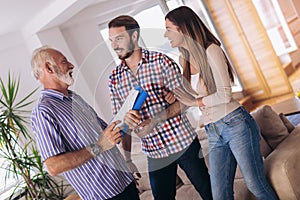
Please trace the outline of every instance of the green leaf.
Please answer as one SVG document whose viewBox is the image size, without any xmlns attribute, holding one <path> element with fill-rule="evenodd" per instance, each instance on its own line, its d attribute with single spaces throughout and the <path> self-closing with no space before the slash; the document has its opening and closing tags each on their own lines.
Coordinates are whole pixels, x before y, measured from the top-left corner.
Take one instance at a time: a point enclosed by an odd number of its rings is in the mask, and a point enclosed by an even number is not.
<svg viewBox="0 0 300 200">
<path fill-rule="evenodd" d="M 0 157 L 6 161 L 0 166 L 6 169 L 5 177 L 9 177 L 12 176 L 21 178 L 24 180 L 16 186 L 11 197 L 18 189 L 22 188 L 26 193 L 28 198 L 33 199 L 63 199 L 63 193 L 65 185 L 57 183 L 43 168 L 43 163 L 37 149 L 35 147 L 35 142 L 32 138 L 27 129 L 27 125 L 29 124 L 29 117 L 30 111 L 25 109 L 34 102 L 31 98 L 38 88 L 35 89 L 16 102 L 19 93 L 20 85 L 20 77 L 14 77 L 9 71 L 7 84 L 6 86 L 0 77 L 0 88 L 2 95 L 0 98 Z"/>
</svg>

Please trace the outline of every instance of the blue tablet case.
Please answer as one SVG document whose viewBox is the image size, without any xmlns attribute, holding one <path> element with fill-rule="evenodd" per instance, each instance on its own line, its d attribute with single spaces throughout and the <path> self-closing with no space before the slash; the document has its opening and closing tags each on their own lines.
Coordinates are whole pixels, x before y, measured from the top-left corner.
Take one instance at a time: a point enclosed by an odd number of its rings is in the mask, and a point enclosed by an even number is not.
<svg viewBox="0 0 300 200">
<path fill-rule="evenodd" d="M 135 88 L 138 92 L 139 90 L 139 93 L 137 97 L 133 106 L 132 110 L 140 110 L 148 95 L 149 94 L 145 91 L 139 86 L 135 87 Z M 127 132 L 129 127 L 127 126 L 129 125 L 124 124 L 124 129 L 122 131 L 122 137 L 124 137 L 124 136 Z"/>
</svg>

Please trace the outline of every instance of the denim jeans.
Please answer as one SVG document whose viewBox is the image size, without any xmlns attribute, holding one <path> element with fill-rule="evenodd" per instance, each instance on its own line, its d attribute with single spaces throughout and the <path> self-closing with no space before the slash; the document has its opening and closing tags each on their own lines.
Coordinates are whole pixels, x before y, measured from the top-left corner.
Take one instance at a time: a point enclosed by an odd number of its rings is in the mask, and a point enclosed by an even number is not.
<svg viewBox="0 0 300 200">
<path fill-rule="evenodd" d="M 233 185 L 237 164 L 239 165 L 248 189 L 260 200 L 269 200 L 278 199 L 275 193 L 268 183 L 264 174 L 262 157 L 260 151 L 260 131 L 258 126 L 252 117 L 243 107 L 239 107 L 221 119 L 214 123 L 211 123 L 205 126 L 206 132 L 208 134 L 209 146 L 210 179 L 211 179 L 213 198 L 215 200 L 228 200 L 233 199 Z"/>
<path fill-rule="evenodd" d="M 175 200 L 176 192 L 176 182 L 177 166 L 179 165 L 185 172 L 187 176 L 198 192 L 204 200 L 211 200 L 212 198 L 210 179 L 209 177 L 208 170 L 203 157 L 200 144 L 196 138 L 189 147 L 183 151 L 176 154 L 173 154 L 166 158 L 155 159 L 153 158 L 148 158 L 148 164 L 150 183 L 153 195 L 155 200 Z"/>
</svg>

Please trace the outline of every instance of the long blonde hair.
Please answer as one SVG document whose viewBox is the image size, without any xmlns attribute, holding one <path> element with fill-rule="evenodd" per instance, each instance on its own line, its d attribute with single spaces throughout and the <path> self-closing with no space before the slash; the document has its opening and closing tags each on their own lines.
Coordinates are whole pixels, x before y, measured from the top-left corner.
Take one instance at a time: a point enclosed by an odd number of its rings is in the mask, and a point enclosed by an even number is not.
<svg viewBox="0 0 300 200">
<path fill-rule="evenodd" d="M 212 34 L 199 17 L 193 10 L 185 6 L 181 6 L 171 11 L 167 14 L 165 18 L 172 22 L 174 25 L 178 26 L 181 31 L 185 37 L 184 39 L 188 46 L 189 50 L 182 47 L 178 48 L 183 58 L 182 61 L 183 72 L 183 76 L 190 82 L 191 77 L 190 66 L 190 60 L 192 56 L 196 63 L 199 68 L 199 76 L 203 81 L 206 87 L 208 93 L 211 94 L 216 91 L 216 87 L 213 75 L 207 57 L 206 53 L 206 49 L 212 44 L 221 45 L 220 41 Z M 229 75 L 232 82 L 234 82 L 233 70 L 224 52 L 223 53 L 227 61 L 228 71 Z"/>
</svg>

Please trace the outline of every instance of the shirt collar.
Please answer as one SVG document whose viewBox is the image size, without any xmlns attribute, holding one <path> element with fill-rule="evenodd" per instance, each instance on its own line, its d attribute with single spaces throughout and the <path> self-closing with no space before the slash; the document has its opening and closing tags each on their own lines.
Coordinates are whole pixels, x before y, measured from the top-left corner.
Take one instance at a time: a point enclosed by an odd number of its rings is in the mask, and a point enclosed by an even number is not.
<svg viewBox="0 0 300 200">
<path fill-rule="evenodd" d="M 147 62 L 149 59 L 149 51 L 147 49 L 141 48 L 142 54 L 142 63 L 147 63 Z M 125 69 L 129 69 L 129 68 L 126 63 L 125 60 L 121 60 L 120 67 Z"/>
<path fill-rule="evenodd" d="M 51 96 L 58 98 L 62 100 L 65 98 L 69 98 L 69 97 L 73 96 L 73 92 L 70 90 L 68 90 L 68 92 L 70 95 L 71 96 L 67 96 L 60 92 L 55 90 L 49 89 L 43 89 L 41 92 L 42 95 L 46 95 Z"/>
</svg>

